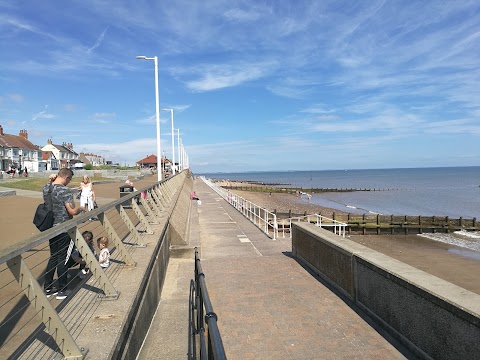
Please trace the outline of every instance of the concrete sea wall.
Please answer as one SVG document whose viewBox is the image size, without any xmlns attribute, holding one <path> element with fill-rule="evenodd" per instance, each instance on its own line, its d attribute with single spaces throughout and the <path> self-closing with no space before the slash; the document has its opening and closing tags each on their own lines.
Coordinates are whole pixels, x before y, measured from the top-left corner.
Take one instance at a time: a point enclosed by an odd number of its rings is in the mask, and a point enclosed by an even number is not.
<svg viewBox="0 0 480 360">
<path fill-rule="evenodd" d="M 397 340 L 420 358 L 431 359 L 480 359 L 480 296 L 394 259 L 310 224 L 294 223 L 293 227 L 292 240 L 292 250 L 294 257 L 317 274 L 347 300 L 360 308 Z"/>
</svg>

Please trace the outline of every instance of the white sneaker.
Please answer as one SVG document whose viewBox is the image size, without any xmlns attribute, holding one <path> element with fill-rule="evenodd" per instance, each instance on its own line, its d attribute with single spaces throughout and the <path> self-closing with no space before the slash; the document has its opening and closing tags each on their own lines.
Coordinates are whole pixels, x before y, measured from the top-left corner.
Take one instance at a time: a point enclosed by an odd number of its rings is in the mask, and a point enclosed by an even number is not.
<svg viewBox="0 0 480 360">
<path fill-rule="evenodd" d="M 84 279 L 89 273 L 89 270 L 82 269 L 81 272 L 80 270 L 78 275 L 80 279 Z"/>
</svg>

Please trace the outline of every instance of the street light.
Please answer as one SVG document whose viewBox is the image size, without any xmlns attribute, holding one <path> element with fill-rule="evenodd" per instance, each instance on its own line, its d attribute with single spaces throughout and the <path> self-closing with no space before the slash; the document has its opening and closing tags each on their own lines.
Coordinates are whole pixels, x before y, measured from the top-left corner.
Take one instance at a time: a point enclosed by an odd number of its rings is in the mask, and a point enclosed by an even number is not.
<svg viewBox="0 0 480 360">
<path fill-rule="evenodd" d="M 171 115 L 171 122 L 172 132 L 171 136 L 172 142 L 172 175 L 175 175 L 175 151 L 174 132 L 174 120 L 173 109 L 169 108 L 171 109 L 161 109 L 165 111 L 170 111 Z"/>
<path fill-rule="evenodd" d="M 180 129 L 177 129 L 177 140 L 178 152 L 177 152 L 179 160 L 178 159 L 179 165 L 179 171 L 180 171 L 184 170 L 181 168 L 181 162 L 180 145 L 180 138 L 179 133 Z"/>
<path fill-rule="evenodd" d="M 135 57 L 140 60 L 153 60 L 155 69 L 155 85 L 156 107 L 156 125 L 157 147 L 157 167 L 158 181 L 162 181 L 161 153 L 160 130 L 160 125 L 159 104 L 159 100 L 158 77 L 158 60 L 157 56 L 154 57 L 139 56 Z M 160 166 L 158 165 L 160 160 Z"/>
<path fill-rule="evenodd" d="M 184 166 L 183 149 L 183 142 L 181 138 L 179 138 L 179 161 L 182 171 L 184 170 Z"/>
</svg>

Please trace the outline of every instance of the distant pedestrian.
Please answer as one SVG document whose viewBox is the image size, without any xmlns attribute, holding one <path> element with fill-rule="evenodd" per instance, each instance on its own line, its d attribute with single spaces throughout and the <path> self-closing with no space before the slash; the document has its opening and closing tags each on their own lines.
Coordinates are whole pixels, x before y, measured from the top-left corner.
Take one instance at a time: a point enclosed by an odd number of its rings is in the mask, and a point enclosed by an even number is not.
<svg viewBox="0 0 480 360">
<path fill-rule="evenodd" d="M 133 191 L 137 191 L 138 190 L 134 187 L 134 183 L 132 181 L 128 180 L 127 181 L 126 179 L 125 184 L 132 187 L 133 189 Z"/>
<path fill-rule="evenodd" d="M 110 253 L 108 247 L 109 240 L 105 237 L 101 237 L 97 239 L 97 245 L 100 251 L 99 256 L 99 261 L 100 265 L 102 268 L 106 268 L 109 266 L 110 260 Z"/>
<path fill-rule="evenodd" d="M 26 165 L 22 174 L 24 177 L 28 177 L 28 173 Z"/>
<path fill-rule="evenodd" d="M 85 175 L 82 181 L 79 186 L 78 190 L 81 191 L 80 198 L 80 206 L 84 207 L 89 211 L 93 210 L 96 199 L 94 190 L 93 189 L 93 185 L 89 177 Z"/>
<path fill-rule="evenodd" d="M 191 200 L 199 200 L 199 198 L 197 196 L 196 191 L 193 191 L 191 194 Z"/>
<path fill-rule="evenodd" d="M 44 290 L 47 297 L 57 294 L 57 299 L 64 299 L 68 296 L 69 292 L 67 288 L 67 269 L 66 265 L 67 257 L 67 252 L 71 239 L 68 233 L 66 232 L 49 239 L 50 255 L 44 278 Z M 76 207 L 71 189 L 67 187 L 73 176 L 73 172 L 67 168 L 62 168 L 54 179 L 51 174 L 49 178 L 52 186 L 51 196 L 52 202 L 52 208 L 54 215 L 54 227 L 66 221 L 70 220 L 74 216 L 86 210 L 82 207 Z M 43 195 L 45 201 L 49 195 L 50 183 L 43 187 Z M 54 286 L 54 276 L 56 270 L 58 278 L 58 288 Z"/>
<path fill-rule="evenodd" d="M 8 169 L 6 173 L 10 175 L 11 178 L 13 178 L 15 174 L 15 167 L 11 164 L 10 163 Z"/>
</svg>

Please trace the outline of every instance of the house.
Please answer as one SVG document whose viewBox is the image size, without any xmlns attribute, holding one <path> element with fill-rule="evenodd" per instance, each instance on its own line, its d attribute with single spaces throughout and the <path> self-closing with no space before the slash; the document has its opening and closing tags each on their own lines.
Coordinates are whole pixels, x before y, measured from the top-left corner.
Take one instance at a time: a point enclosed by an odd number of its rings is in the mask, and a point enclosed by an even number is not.
<svg viewBox="0 0 480 360">
<path fill-rule="evenodd" d="M 152 154 L 136 162 L 136 165 L 140 167 L 141 168 L 157 168 L 157 156 Z M 166 158 L 162 158 L 161 160 L 162 168 L 168 171 L 169 170 L 171 166 L 171 162 L 170 160 Z"/>
<path fill-rule="evenodd" d="M 42 151 L 42 162 L 43 160 L 46 164 L 46 169 L 49 170 L 58 170 L 59 168 L 59 162 L 56 158 L 53 152 L 49 151 Z"/>
<path fill-rule="evenodd" d="M 48 138 L 47 144 L 40 150 L 47 152 L 52 152 L 55 157 L 59 163 L 59 168 L 66 168 L 72 166 L 76 163 L 80 161 L 79 156 L 73 149 L 72 143 L 65 143 L 65 142 L 61 145 L 53 144 L 52 140 Z"/>
<path fill-rule="evenodd" d="M 6 171 L 10 165 L 15 167 L 18 169 L 23 169 L 26 167 L 29 172 L 37 172 L 46 170 L 45 164 L 42 161 L 42 153 L 38 146 L 35 145 L 28 140 L 28 135 L 27 130 L 20 130 L 19 135 L 13 135 L 4 133 L 2 125 L 0 125 L 0 170 Z"/>
<path fill-rule="evenodd" d="M 94 154 L 81 152 L 79 158 L 80 161 L 85 164 L 90 164 L 93 166 L 97 166 L 106 165 L 107 163 L 104 157 Z"/>
</svg>

